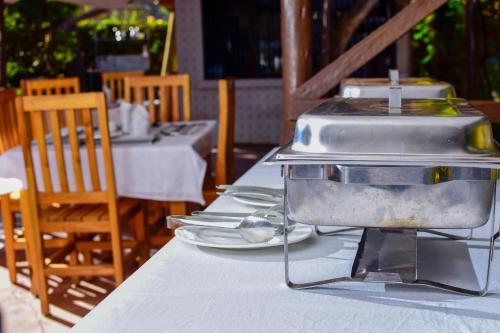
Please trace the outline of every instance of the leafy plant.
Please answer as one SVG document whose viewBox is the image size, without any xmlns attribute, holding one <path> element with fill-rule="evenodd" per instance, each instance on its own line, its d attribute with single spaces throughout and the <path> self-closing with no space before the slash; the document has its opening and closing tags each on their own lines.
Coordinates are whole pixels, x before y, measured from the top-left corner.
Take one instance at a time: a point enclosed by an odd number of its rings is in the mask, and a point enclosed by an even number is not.
<svg viewBox="0 0 500 333">
<path fill-rule="evenodd" d="M 466 25 L 465 0 L 449 0 L 447 4 L 415 26 L 412 32 L 412 62 L 414 74 L 418 76 L 431 76 L 454 84 L 458 94 L 462 95 L 465 84 L 467 59 L 466 54 Z M 500 92 L 500 66 L 499 62 L 500 46 L 498 31 L 500 31 L 500 0 L 480 0 L 479 5 L 481 18 L 478 23 L 479 28 L 477 35 L 479 46 L 479 57 L 480 61 L 478 73 L 480 85 L 477 89 L 476 98 L 487 99 L 491 98 L 498 99 Z"/>
<path fill-rule="evenodd" d="M 5 45 L 7 81 L 7 86 L 19 86 L 20 79 L 37 77 L 82 76 L 86 70 L 95 67 L 96 39 L 110 41 L 108 45 L 100 46 L 99 52 L 106 54 L 134 54 L 141 53 L 143 44 L 147 46 L 150 57 L 150 73 L 156 73 L 160 72 L 167 21 L 163 19 L 155 19 L 144 10 L 136 9 L 113 11 L 108 14 L 79 22 L 75 29 L 62 29 L 61 25 L 68 20 L 88 11 L 89 7 L 47 0 L 20 0 L 5 7 L 4 15 L 5 19 Z M 162 11 L 166 18 L 166 8 Z M 120 35 L 117 39 L 117 31 Z"/>
<path fill-rule="evenodd" d="M 8 86 L 18 86 L 21 78 L 57 76 L 68 71 L 70 65 L 75 58 L 76 42 L 76 36 L 75 32 L 56 29 L 59 25 L 70 17 L 77 15 L 81 10 L 81 6 L 43 0 L 22 0 L 5 7 L 5 39 L 6 69 L 8 81 Z"/>
</svg>

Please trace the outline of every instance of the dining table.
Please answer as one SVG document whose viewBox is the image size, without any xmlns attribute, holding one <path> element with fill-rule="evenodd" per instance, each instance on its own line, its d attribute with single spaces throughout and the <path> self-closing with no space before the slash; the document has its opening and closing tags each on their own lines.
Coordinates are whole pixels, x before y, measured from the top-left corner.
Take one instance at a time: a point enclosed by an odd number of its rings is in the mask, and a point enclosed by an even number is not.
<svg viewBox="0 0 500 333">
<path fill-rule="evenodd" d="M 148 133 L 140 137 L 136 137 L 129 135 L 117 135 L 111 134 L 112 151 L 116 188 L 119 196 L 140 199 L 170 202 L 174 201 L 204 204 L 203 191 L 203 183 L 207 167 L 206 157 L 209 156 L 214 145 L 215 120 L 196 120 L 175 122 L 160 124 L 150 128 Z M 20 179 L 26 185 L 26 179 L 23 155 L 21 147 L 16 147 L 0 155 L 0 177 Z M 88 168 L 86 148 L 83 144 L 80 149 L 86 190 L 91 189 L 91 182 Z M 98 144 L 96 152 L 101 183 L 105 184 L 104 170 L 102 160 L 102 151 Z M 71 171 L 71 152 L 68 144 L 64 150 L 67 167 Z M 50 167 L 55 190 L 58 189 L 57 167 Z M 54 145 L 48 144 L 49 161 L 55 161 Z M 70 189 L 74 189 L 74 177 L 73 172 L 68 172 L 68 180 Z M 39 180 L 41 171 L 38 159 L 34 159 L 36 175 Z M 36 145 L 32 150 L 36 154 Z"/>
<path fill-rule="evenodd" d="M 284 281 L 283 246 L 254 249 L 237 250 L 206 247 L 186 243 L 175 237 L 157 252 L 140 268 L 73 327 L 72 332 L 257 332 L 500 332 L 500 258 L 495 255 L 492 267 L 489 292 L 485 297 L 468 296 L 425 287 L 377 283 L 345 283 L 300 290 L 290 289 Z M 419 277 L 430 277 L 436 280 L 477 288 L 482 283 L 488 255 L 488 225 L 474 230 L 472 239 L 467 241 L 453 241 L 437 236 L 424 236 L 419 243 Z M 346 273 L 351 268 L 361 235 L 360 229 L 331 236 L 314 235 L 308 239 L 290 246 L 290 274 L 295 281 L 329 278 Z M 280 166 L 264 164 L 265 157 L 237 180 L 234 184 L 283 188 L 283 181 Z M 221 196 L 206 209 L 212 212 L 251 212 L 255 209 L 228 196 Z M 450 231 L 460 233 L 465 230 Z"/>
</svg>

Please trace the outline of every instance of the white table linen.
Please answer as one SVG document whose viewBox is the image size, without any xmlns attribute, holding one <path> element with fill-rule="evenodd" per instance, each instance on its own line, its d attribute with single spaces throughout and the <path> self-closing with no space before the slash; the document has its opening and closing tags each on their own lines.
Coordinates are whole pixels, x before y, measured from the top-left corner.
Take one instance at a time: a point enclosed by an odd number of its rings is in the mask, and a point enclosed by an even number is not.
<svg viewBox="0 0 500 333">
<path fill-rule="evenodd" d="M 115 179 L 118 195 L 133 198 L 167 201 L 188 201 L 203 204 L 204 202 L 202 190 L 207 164 L 203 157 L 208 156 L 213 146 L 213 137 L 216 121 L 204 121 L 188 122 L 207 124 L 194 134 L 173 136 L 161 136 L 161 139 L 153 144 L 147 143 L 124 143 L 112 145 Z M 0 156 L 0 177 L 8 177 L 19 178 L 26 184 L 24 165 L 21 147 L 17 147 L 6 152 Z M 90 188 L 90 178 L 88 168 L 86 147 L 82 146 L 80 151 L 86 188 Z M 74 188 L 74 177 L 71 164 L 71 154 L 69 149 L 65 149 L 65 158 L 68 169 L 68 179 L 70 188 Z M 101 183 L 105 185 L 101 150 L 98 145 L 96 152 Z M 55 189 L 59 188 L 56 166 L 50 168 Z M 55 153 L 52 145 L 48 145 L 49 160 L 55 161 Z M 38 165 L 39 160 L 35 157 L 34 161 L 38 179 L 40 179 L 40 169 Z"/>
<path fill-rule="evenodd" d="M 379 284 L 349 284 L 335 289 L 331 287 L 311 290 L 291 290 L 285 285 L 282 247 L 248 251 L 237 251 L 201 248 L 173 239 L 74 327 L 72 332 L 239 332 L 419 332 L 500 332 L 500 256 L 496 255 L 492 268 L 490 295 L 481 298 L 454 294 L 433 289 Z M 358 234 L 332 237 L 315 237 L 291 247 L 292 273 L 299 276 L 305 272 L 310 277 L 332 277 L 349 269 L 359 238 Z M 457 273 L 463 275 L 465 283 L 470 286 L 485 267 L 487 226 L 475 230 L 474 235 L 483 239 L 471 241 L 472 247 L 465 253 L 463 243 L 441 240 L 427 245 L 423 252 L 427 259 L 422 273 L 436 276 Z M 279 167 L 257 164 L 236 183 L 247 185 L 283 186 Z M 251 211 L 248 207 L 222 196 L 207 209 L 214 211 Z"/>
</svg>

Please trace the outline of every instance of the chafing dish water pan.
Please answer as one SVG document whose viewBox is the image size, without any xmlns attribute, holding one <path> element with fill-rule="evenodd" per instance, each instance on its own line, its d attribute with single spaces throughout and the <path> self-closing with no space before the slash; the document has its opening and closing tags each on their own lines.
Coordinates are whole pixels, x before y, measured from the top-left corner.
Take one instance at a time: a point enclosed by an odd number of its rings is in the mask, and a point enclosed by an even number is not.
<svg viewBox="0 0 500 333">
<path fill-rule="evenodd" d="M 380 167 L 323 165 L 294 165 L 289 167 L 289 172 L 286 178 L 288 218 L 294 221 L 307 224 L 337 226 L 399 228 L 472 228 L 479 227 L 488 221 L 496 176 L 496 172 L 489 169 L 484 169 L 461 167 Z"/>
<path fill-rule="evenodd" d="M 417 279 L 416 250 L 417 231 L 433 232 L 456 239 L 453 235 L 431 230 L 447 228 L 462 229 L 475 228 L 483 225 L 492 219 L 489 262 L 491 262 L 494 241 L 499 233 L 494 234 L 494 219 L 496 188 L 500 158 L 495 146 L 490 123 L 486 117 L 462 99 L 412 99 L 402 100 L 400 87 L 391 87 L 388 99 L 358 99 L 335 97 L 298 117 L 293 141 L 282 147 L 268 159 L 266 163 L 282 165 L 285 184 L 285 227 L 290 221 L 318 226 L 344 226 L 365 228 L 351 276 L 296 285 L 290 281 L 288 269 L 288 249 L 285 231 L 285 268 L 287 284 L 293 288 L 306 288 L 332 282 L 377 280 L 376 282 L 425 284 L 471 295 L 484 295 L 488 284 L 481 290 L 469 290 Z M 403 248 L 399 253 L 415 253 L 408 270 L 401 272 L 399 264 L 393 267 L 374 265 L 375 261 L 385 266 L 383 258 L 375 252 L 397 243 Z M 399 249 L 386 252 L 388 262 L 394 263 Z"/>
</svg>

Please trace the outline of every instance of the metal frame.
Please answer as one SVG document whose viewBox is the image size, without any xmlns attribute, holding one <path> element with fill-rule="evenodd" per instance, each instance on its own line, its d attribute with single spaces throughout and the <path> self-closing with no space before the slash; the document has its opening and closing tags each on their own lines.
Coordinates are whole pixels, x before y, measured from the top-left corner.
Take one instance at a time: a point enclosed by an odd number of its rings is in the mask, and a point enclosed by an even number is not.
<svg viewBox="0 0 500 333">
<path fill-rule="evenodd" d="M 472 240 L 473 230 L 471 227 L 467 236 L 460 236 L 447 233 L 432 229 L 420 229 L 417 231 L 436 235 L 448 238 L 452 240 Z M 316 234 L 319 236 L 333 236 L 337 234 L 357 230 L 362 230 L 363 228 L 358 227 L 354 227 L 344 228 L 328 232 L 324 232 L 320 231 L 319 226 L 314 226 Z"/>
<path fill-rule="evenodd" d="M 491 228 L 488 261 L 485 284 L 483 288 L 479 290 L 472 290 L 458 287 L 430 280 L 418 279 L 413 282 L 395 282 L 379 281 L 384 283 L 410 285 L 421 285 L 440 289 L 452 292 L 475 296 L 483 296 L 487 294 L 489 288 L 491 265 L 493 258 L 495 241 L 500 235 L 500 228 L 495 234 L 496 212 L 496 190 L 497 180 L 494 184 L 491 212 L 490 210 Z M 285 210 L 284 227 L 284 251 L 285 273 L 285 279 L 287 286 L 293 289 L 304 289 L 317 287 L 328 284 L 332 284 L 342 282 L 368 282 L 348 276 L 344 276 L 323 280 L 304 283 L 295 283 L 291 281 L 289 271 L 289 258 L 288 239 L 289 227 L 287 209 L 287 186 L 285 180 L 284 193 L 284 206 Z M 472 234 L 472 229 L 468 237 L 457 236 L 433 230 L 418 230 L 429 233 L 447 237 L 453 240 L 466 240 L 471 238 Z M 328 235 L 332 235 L 343 232 L 355 230 L 361 228 L 345 228 L 340 230 L 336 230 L 332 232 L 322 232 L 315 226 L 316 231 L 319 236 Z M 288 177 L 289 173 L 289 167 L 285 166 L 283 172 L 284 177 Z"/>
</svg>

